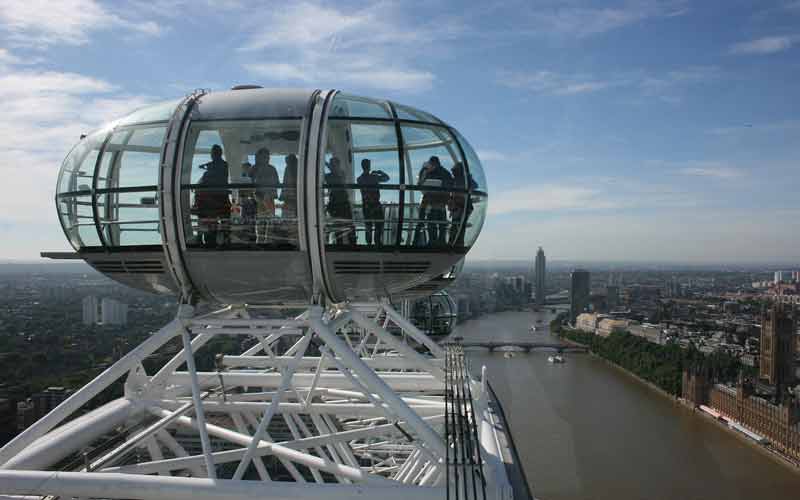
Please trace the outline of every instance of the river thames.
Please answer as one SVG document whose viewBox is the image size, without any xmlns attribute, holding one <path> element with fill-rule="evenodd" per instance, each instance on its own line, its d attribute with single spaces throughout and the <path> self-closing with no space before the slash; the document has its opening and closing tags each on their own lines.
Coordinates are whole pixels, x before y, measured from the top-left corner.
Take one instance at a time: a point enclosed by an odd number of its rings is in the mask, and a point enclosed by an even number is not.
<svg viewBox="0 0 800 500">
<path fill-rule="evenodd" d="M 489 379 L 504 407 L 524 469 L 535 497 L 540 500 L 552 500 L 737 499 L 800 499 L 800 472 L 779 463 L 725 430 L 684 408 L 599 359 L 587 354 L 566 354 L 566 363 L 553 365 L 547 362 L 548 352 L 516 353 L 511 357 L 502 352 L 489 353 L 484 349 L 469 349 L 469 356 L 474 372 L 486 365 Z M 456 334 L 467 340 L 554 340 L 547 329 L 553 315 L 548 312 L 502 312 L 458 325 Z M 530 324 L 536 324 L 537 332 L 528 331 Z"/>
</svg>

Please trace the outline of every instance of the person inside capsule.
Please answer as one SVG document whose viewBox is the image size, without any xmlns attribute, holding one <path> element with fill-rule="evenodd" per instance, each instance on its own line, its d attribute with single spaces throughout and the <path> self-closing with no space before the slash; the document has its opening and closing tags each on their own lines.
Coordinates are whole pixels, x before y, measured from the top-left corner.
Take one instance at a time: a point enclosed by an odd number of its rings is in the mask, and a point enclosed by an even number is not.
<svg viewBox="0 0 800 500">
<path fill-rule="evenodd" d="M 449 242 L 457 246 L 464 246 L 464 231 L 459 229 L 462 218 L 466 221 L 468 221 L 474 209 L 474 207 L 471 197 L 467 194 L 452 192 L 448 204 L 451 216 L 451 222 L 449 234 Z M 470 173 L 468 176 L 467 182 L 465 182 L 465 169 L 462 162 L 457 162 L 451 169 L 453 180 L 453 184 L 458 187 L 467 186 L 469 192 L 478 188 L 478 186 Z M 466 217 L 464 217 L 466 211 Z"/>
<path fill-rule="evenodd" d="M 424 191 L 420 205 L 420 219 L 427 221 L 428 246 L 445 246 L 447 217 L 446 206 L 450 197 L 449 191 L 454 183 L 453 176 L 441 164 L 438 156 L 431 156 L 429 160 L 424 163 L 419 175 L 418 184 L 430 189 Z"/>
<path fill-rule="evenodd" d="M 327 166 L 330 172 L 325 175 L 325 183 L 332 186 L 337 186 L 330 188 L 329 197 L 326 209 L 329 216 L 335 219 L 333 226 L 333 237 L 336 244 L 343 245 L 347 244 L 352 245 L 356 245 L 356 234 L 355 229 L 352 223 L 353 218 L 352 213 L 352 209 L 347 191 L 344 186 L 345 180 L 345 175 L 340 162 L 339 158 L 334 156 L 328 161 Z"/>
<path fill-rule="evenodd" d="M 371 171 L 371 161 L 366 158 L 361 161 L 362 173 L 357 179 L 357 183 L 360 187 L 363 214 L 366 232 L 365 236 L 367 245 L 372 245 L 373 241 L 377 246 L 382 246 L 383 242 L 384 220 L 384 214 L 380 198 L 380 190 L 376 187 L 380 184 L 389 181 L 390 177 L 384 172 L 380 170 Z"/>
<path fill-rule="evenodd" d="M 212 248 L 218 245 L 227 243 L 228 236 L 227 222 L 230 216 L 231 206 L 227 189 L 223 188 L 228 184 L 229 167 L 227 163 L 223 158 L 223 151 L 220 145 L 214 144 L 211 149 L 211 162 L 202 165 L 198 168 L 205 170 L 198 183 L 203 186 L 203 189 L 198 189 L 195 196 L 195 211 L 198 216 L 199 227 L 198 232 L 201 245 L 207 248 Z M 222 242 L 218 241 L 218 235 L 221 235 Z"/>
<path fill-rule="evenodd" d="M 294 154 L 290 154 L 285 157 L 285 164 L 284 177 L 281 192 L 278 199 L 282 202 L 281 209 L 282 221 L 286 236 L 287 241 L 295 241 L 297 238 L 297 188 L 296 190 L 297 179 L 298 157 Z"/>
<path fill-rule="evenodd" d="M 263 147 L 256 152 L 255 159 L 255 163 L 252 168 L 251 175 L 254 184 L 258 186 L 255 191 L 255 195 L 257 207 L 256 220 L 256 243 L 268 243 L 270 237 L 269 233 L 272 219 L 275 217 L 275 201 L 278 197 L 278 192 L 277 187 L 280 183 L 277 170 L 274 166 L 269 163 L 270 159 L 270 149 Z"/>
</svg>

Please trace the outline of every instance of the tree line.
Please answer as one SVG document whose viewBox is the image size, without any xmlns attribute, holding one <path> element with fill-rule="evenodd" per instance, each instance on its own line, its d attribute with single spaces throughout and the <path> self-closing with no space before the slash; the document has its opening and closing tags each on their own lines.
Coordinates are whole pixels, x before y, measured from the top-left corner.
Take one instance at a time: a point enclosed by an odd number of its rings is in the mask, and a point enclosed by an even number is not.
<svg viewBox="0 0 800 500">
<path fill-rule="evenodd" d="M 586 345 L 595 354 L 625 369 L 675 396 L 681 396 L 682 374 L 687 369 L 706 374 L 712 382 L 731 383 L 738 379 L 741 368 L 738 358 L 725 352 L 718 351 L 707 355 L 701 352 L 691 342 L 687 348 L 683 348 L 676 342 L 669 342 L 665 345 L 652 343 L 645 339 L 622 331 L 612 333 L 606 338 L 587 332 L 560 327 L 558 330 L 564 338 Z"/>
</svg>

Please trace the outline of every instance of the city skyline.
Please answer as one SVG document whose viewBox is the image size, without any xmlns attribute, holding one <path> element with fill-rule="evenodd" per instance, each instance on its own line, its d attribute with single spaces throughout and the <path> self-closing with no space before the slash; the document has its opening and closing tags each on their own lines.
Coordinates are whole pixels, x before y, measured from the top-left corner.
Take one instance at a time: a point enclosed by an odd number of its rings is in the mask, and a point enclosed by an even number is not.
<svg viewBox="0 0 800 500">
<path fill-rule="evenodd" d="M 265 86 L 339 88 L 359 94 L 388 98 L 432 111 L 461 130 L 478 151 L 486 169 L 490 191 L 489 216 L 471 259 L 525 259 L 529 248 L 541 244 L 560 259 L 581 260 L 712 262 L 792 262 L 800 245 L 800 234 L 785 229 L 800 213 L 791 202 L 800 185 L 794 139 L 800 131 L 800 106 L 793 97 L 800 70 L 798 63 L 800 4 L 787 0 L 762 2 L 665 0 L 509 2 L 503 5 L 408 2 L 295 3 L 278 9 L 254 9 L 246 2 L 233 1 L 195 6 L 180 0 L 141 2 L 62 1 L 56 6 L 38 1 L 0 1 L 0 95 L 9 105 L 0 122 L 7 144 L 0 154 L 7 173 L 8 193 L 0 203 L 0 229 L 6 241 L 0 259 L 36 260 L 39 252 L 68 250 L 54 212 L 53 195 L 59 163 L 82 133 L 144 104 L 181 97 L 198 86 L 222 91 L 237 83 L 257 83 Z M 203 36 L 211 27 L 218 36 Z"/>
</svg>

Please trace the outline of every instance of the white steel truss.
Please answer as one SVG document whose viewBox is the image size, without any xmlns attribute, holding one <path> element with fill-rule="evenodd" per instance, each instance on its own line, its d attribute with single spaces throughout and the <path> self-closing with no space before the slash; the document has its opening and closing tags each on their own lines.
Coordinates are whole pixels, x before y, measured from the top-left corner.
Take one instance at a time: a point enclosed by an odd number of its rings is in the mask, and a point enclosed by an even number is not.
<svg viewBox="0 0 800 500">
<path fill-rule="evenodd" d="M 384 302 L 365 306 L 309 307 L 293 319 L 262 318 L 259 309 L 233 306 L 198 316 L 192 306 L 181 305 L 177 317 L 0 450 L 0 495 L 159 499 L 164 498 L 349 498 L 367 495 L 386 500 L 477 496 L 480 488 L 461 486 L 467 457 L 485 487 L 486 498 L 509 498 L 511 493 L 494 430 L 497 424 L 483 380 L 476 380 L 464 370 L 459 373 L 467 387 L 459 390 L 459 411 L 470 413 L 463 421 L 475 423 L 474 432 L 463 435 L 480 443 L 474 455 L 464 454 L 450 435 L 453 403 L 447 389 L 454 379 L 447 366 L 452 356 Z M 87 403 L 124 376 L 124 396 L 87 412 Z M 151 375 L 145 371 L 146 359 L 170 343 L 175 354 Z M 227 352 L 209 353 L 216 341 L 223 341 Z M 235 354 L 229 346 L 240 346 Z"/>
</svg>

